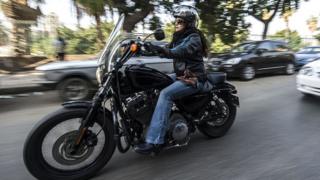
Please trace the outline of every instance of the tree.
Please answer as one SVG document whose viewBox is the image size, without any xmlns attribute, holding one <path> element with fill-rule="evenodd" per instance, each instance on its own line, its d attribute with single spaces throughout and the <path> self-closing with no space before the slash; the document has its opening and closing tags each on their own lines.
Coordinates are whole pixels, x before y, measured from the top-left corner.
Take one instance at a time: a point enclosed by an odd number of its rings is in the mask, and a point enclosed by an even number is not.
<svg viewBox="0 0 320 180">
<path fill-rule="evenodd" d="M 157 12 L 165 11 L 169 11 L 173 9 L 172 8 L 173 2 L 166 0 L 151 1 L 139 0 L 106 0 L 107 5 L 113 14 L 113 13 L 117 12 L 121 14 L 125 14 L 124 29 L 127 32 L 132 32 L 132 31 L 139 22 L 145 22 L 147 16 L 151 15 L 152 17 L 150 18 L 148 23 L 151 23 L 150 29 L 151 28 L 153 29 L 161 25 L 161 22 L 157 16 Z M 178 3 L 180 1 L 175 0 L 175 3 Z"/>
<path fill-rule="evenodd" d="M 318 41 L 319 43 L 320 41 L 320 33 L 314 36 Z"/>
<path fill-rule="evenodd" d="M 68 54 L 94 54 L 98 53 L 101 49 L 101 44 L 95 40 L 98 38 L 95 27 L 83 28 L 82 28 L 75 30 L 70 29 L 66 27 L 59 27 L 57 32 L 61 35 L 60 36 L 64 38 L 67 43 L 67 49 L 66 49 Z M 109 23 L 103 22 L 101 24 L 102 38 L 105 39 L 108 37 L 113 27 L 113 23 Z"/>
<path fill-rule="evenodd" d="M 307 21 L 307 24 L 310 31 L 313 33 L 318 29 L 318 18 L 314 16 L 310 17 Z"/>
<path fill-rule="evenodd" d="M 217 37 L 221 43 L 228 44 L 232 44 L 237 42 L 237 35 L 241 34 L 245 34 L 249 25 L 244 20 L 245 14 L 243 10 L 245 7 L 245 1 L 243 0 L 215 1 L 217 0 L 207 0 L 203 1 L 196 1 L 196 7 L 200 9 L 201 28 L 205 31 L 208 36 L 210 41 L 215 42 Z"/>
<path fill-rule="evenodd" d="M 274 34 L 275 35 L 269 36 L 272 39 L 286 39 L 290 48 L 295 51 L 299 49 L 303 46 L 302 42 L 302 38 L 300 37 L 298 32 L 296 31 L 289 31 L 289 34 L 286 33 L 288 33 L 286 29 L 279 31 Z"/>
<path fill-rule="evenodd" d="M 281 13 L 282 14 L 286 12 L 291 10 L 298 9 L 299 4 L 300 0 L 275 0 L 269 1 L 271 0 L 247 0 L 247 5 L 248 3 L 247 10 L 248 14 L 264 24 L 264 27 L 262 37 L 264 39 L 266 38 L 270 22 L 272 21 L 277 14 L 277 13 Z"/>
<path fill-rule="evenodd" d="M 293 10 L 288 10 L 284 12 L 281 16 L 285 22 L 286 26 L 286 39 L 289 39 L 290 34 L 289 19 L 293 14 Z"/>
<path fill-rule="evenodd" d="M 89 15 L 94 17 L 96 22 L 96 28 L 98 35 L 98 39 L 101 45 L 104 39 L 103 38 L 101 27 L 101 16 L 105 15 L 105 11 L 106 1 L 104 0 L 74 0 L 76 6 L 77 12 L 77 13 L 81 13 L 80 12 L 79 10 L 83 10 L 85 12 Z M 79 17 L 79 14 L 78 15 Z"/>
</svg>

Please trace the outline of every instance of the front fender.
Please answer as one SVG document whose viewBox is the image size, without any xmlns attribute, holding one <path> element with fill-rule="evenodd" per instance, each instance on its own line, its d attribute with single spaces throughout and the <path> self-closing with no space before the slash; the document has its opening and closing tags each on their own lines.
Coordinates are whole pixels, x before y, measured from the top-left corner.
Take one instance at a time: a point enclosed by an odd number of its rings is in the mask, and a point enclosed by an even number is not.
<svg viewBox="0 0 320 180">
<path fill-rule="evenodd" d="M 70 101 L 68 102 L 64 102 L 62 105 L 63 107 L 68 108 L 90 108 L 92 106 L 92 102 L 90 101 Z"/>
<path fill-rule="evenodd" d="M 90 101 L 68 101 L 70 102 L 66 102 L 61 105 L 65 108 L 83 108 L 88 109 L 92 107 L 92 102 Z M 111 111 L 106 108 L 104 108 L 104 109 L 106 116 L 108 116 L 112 121 L 112 115 Z M 100 113 L 104 113 L 103 110 L 102 106 L 99 110 Z"/>
</svg>

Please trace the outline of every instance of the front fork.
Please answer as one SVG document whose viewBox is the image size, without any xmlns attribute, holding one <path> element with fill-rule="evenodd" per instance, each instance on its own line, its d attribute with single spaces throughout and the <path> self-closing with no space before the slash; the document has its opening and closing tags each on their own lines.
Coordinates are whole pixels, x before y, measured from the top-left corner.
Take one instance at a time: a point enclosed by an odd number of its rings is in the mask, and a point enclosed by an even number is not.
<svg viewBox="0 0 320 180">
<path fill-rule="evenodd" d="M 91 106 L 88 110 L 88 112 L 86 116 L 81 123 L 80 127 L 79 128 L 79 132 L 74 145 L 73 147 L 74 153 L 80 145 L 88 131 L 88 127 L 92 126 L 95 118 L 109 90 L 111 80 L 111 76 L 108 76 L 108 77 L 104 84 L 100 89 L 93 99 L 92 105 Z M 123 147 L 120 142 L 120 134 L 119 130 L 120 128 L 119 124 L 121 123 L 122 132 L 128 139 L 128 133 L 124 124 L 123 120 L 118 120 L 118 106 L 116 98 L 114 95 L 115 93 L 111 87 L 110 91 L 112 95 L 110 99 L 110 103 L 113 122 L 114 134 L 114 140 L 117 144 L 119 151 L 123 153 L 127 151 L 129 148 L 131 143 L 129 141 L 127 146 Z"/>
<path fill-rule="evenodd" d="M 84 138 L 87 133 L 89 127 L 90 127 L 94 124 L 94 120 L 108 92 L 110 86 L 111 80 L 111 74 L 109 74 L 105 82 L 100 88 L 94 97 L 91 105 L 87 112 L 88 112 L 85 117 L 81 122 L 81 124 L 79 128 L 79 132 L 76 138 L 74 145 L 74 150 L 76 150 L 80 145 Z M 114 124 L 115 132 L 114 130 L 115 135 L 118 135 L 117 109 L 115 108 L 114 99 L 112 96 L 111 101 L 111 106 Z"/>
</svg>

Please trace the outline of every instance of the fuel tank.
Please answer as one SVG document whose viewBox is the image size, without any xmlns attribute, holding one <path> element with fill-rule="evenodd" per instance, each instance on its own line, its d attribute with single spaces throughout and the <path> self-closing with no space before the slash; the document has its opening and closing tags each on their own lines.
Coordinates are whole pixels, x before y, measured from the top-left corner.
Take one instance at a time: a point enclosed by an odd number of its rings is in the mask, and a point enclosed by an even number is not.
<svg viewBox="0 0 320 180">
<path fill-rule="evenodd" d="M 155 69 L 148 67 L 147 67 L 140 65 L 132 65 L 127 67 L 126 66 L 125 73 L 126 77 L 131 86 L 134 91 L 141 91 L 148 90 L 153 88 L 158 89 L 162 89 L 168 86 L 173 83 L 173 80 L 167 75 Z"/>
</svg>

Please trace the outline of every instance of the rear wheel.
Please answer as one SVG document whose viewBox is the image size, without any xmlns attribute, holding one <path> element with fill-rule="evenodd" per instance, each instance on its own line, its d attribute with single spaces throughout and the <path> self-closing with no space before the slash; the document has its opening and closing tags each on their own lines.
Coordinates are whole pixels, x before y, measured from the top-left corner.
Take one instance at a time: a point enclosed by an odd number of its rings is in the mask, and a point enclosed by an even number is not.
<svg viewBox="0 0 320 180">
<path fill-rule="evenodd" d="M 48 116 L 41 122 L 37 124 L 29 135 L 25 143 L 24 150 L 24 162 L 30 173 L 35 177 L 39 179 L 58 180 L 56 179 L 73 180 L 78 180 L 87 179 L 91 177 L 101 169 L 110 159 L 115 149 L 115 144 L 113 138 L 113 131 L 111 119 L 106 118 L 104 122 L 102 115 L 98 115 L 95 124 L 89 128 L 84 140 L 77 149 L 76 151 L 73 150 L 72 146 L 78 133 L 80 122 L 85 115 L 87 111 L 86 109 L 68 109 L 64 108 Z"/>
<path fill-rule="evenodd" d="M 225 104 L 222 108 L 221 106 L 221 111 L 223 115 L 221 117 L 213 119 L 209 119 L 204 122 L 200 125 L 198 127 L 199 131 L 205 135 L 210 138 L 218 138 L 224 136 L 228 131 L 231 127 L 234 122 L 236 116 L 236 112 L 237 108 L 231 101 L 231 100 L 227 98 L 226 98 L 221 99 L 225 102 Z"/>
</svg>

